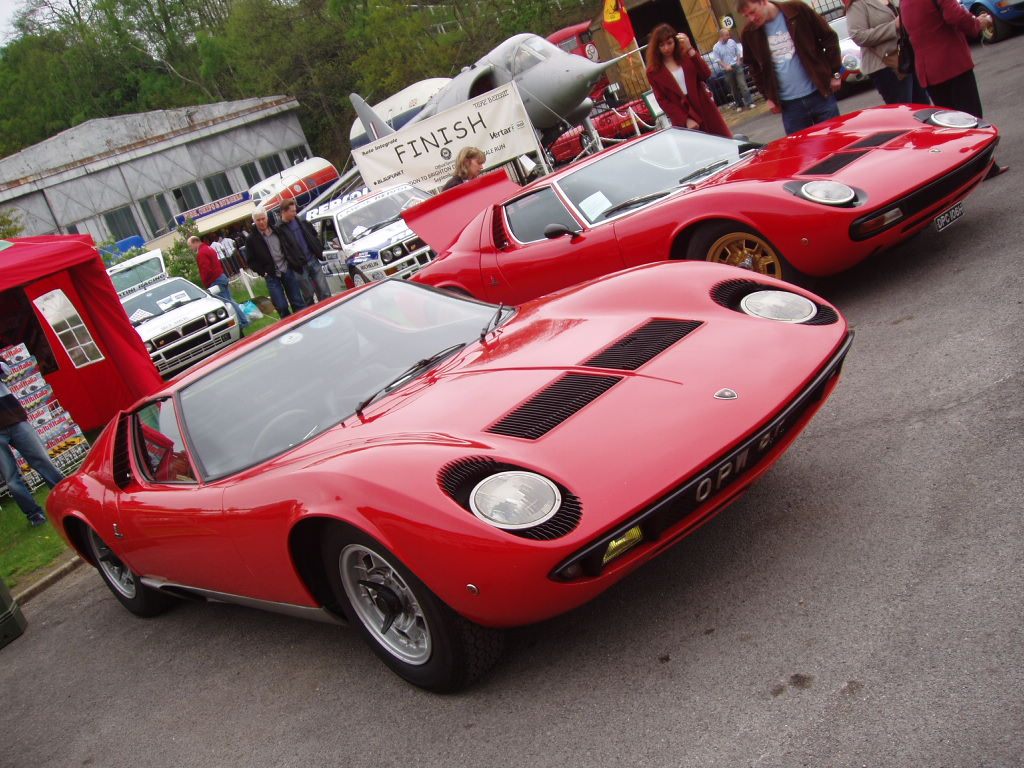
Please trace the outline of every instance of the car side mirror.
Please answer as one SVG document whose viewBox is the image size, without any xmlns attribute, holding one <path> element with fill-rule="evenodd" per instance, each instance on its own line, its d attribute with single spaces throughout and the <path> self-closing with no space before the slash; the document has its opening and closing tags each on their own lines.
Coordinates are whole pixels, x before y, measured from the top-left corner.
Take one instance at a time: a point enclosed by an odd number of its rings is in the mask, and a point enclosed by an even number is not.
<svg viewBox="0 0 1024 768">
<path fill-rule="evenodd" d="M 580 234 L 580 230 L 571 229 L 562 223 L 553 223 L 546 226 L 543 233 L 546 239 L 557 239 L 566 235 L 574 237 Z"/>
</svg>

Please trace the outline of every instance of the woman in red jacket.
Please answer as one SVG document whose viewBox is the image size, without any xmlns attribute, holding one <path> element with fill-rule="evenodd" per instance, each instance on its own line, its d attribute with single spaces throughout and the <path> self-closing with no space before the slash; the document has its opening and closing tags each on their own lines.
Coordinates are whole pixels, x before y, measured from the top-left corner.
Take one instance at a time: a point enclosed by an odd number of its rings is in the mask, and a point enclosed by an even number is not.
<svg viewBox="0 0 1024 768">
<path fill-rule="evenodd" d="M 675 126 L 694 129 L 730 138 L 732 134 L 721 115 L 706 84 L 706 80 L 711 77 L 711 70 L 685 34 L 677 34 L 669 24 L 661 24 L 653 30 L 647 52 L 647 75 L 658 103 Z"/>
</svg>

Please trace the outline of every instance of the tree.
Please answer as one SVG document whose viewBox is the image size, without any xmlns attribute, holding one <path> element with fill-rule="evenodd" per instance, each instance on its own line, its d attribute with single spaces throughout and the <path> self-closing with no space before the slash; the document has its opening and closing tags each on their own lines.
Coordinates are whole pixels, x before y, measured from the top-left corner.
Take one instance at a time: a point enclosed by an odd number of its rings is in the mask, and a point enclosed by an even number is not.
<svg viewBox="0 0 1024 768">
<path fill-rule="evenodd" d="M 8 210 L 0 210 L 0 240 L 18 236 L 25 230 L 18 215 L 14 210 L 6 209 Z"/>
</svg>

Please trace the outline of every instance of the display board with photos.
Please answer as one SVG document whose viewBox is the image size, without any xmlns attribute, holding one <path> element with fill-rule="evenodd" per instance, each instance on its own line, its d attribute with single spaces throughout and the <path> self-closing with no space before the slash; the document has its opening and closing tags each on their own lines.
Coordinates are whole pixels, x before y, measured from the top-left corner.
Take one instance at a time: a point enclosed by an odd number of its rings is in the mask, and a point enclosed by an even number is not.
<svg viewBox="0 0 1024 768">
<path fill-rule="evenodd" d="M 79 426 L 63 408 L 54 396 L 52 388 L 46 382 L 35 359 L 24 343 L 0 348 L 0 356 L 11 370 L 11 375 L 5 382 L 9 390 L 18 400 L 28 415 L 28 421 L 36 431 L 45 446 L 52 461 L 66 475 L 71 474 L 80 466 L 88 451 L 89 445 Z M 35 470 L 31 469 L 16 449 L 12 449 L 27 486 L 34 491 L 43 485 L 43 480 Z M 10 495 L 5 483 L 0 479 L 0 496 Z"/>
</svg>

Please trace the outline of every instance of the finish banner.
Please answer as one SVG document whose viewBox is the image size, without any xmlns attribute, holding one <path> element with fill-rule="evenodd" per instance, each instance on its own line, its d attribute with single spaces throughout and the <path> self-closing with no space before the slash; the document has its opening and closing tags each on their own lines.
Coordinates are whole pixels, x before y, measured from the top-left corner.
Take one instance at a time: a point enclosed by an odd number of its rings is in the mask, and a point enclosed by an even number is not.
<svg viewBox="0 0 1024 768">
<path fill-rule="evenodd" d="M 375 191 L 409 183 L 428 192 L 437 192 L 454 173 L 454 164 L 459 151 L 465 147 L 477 147 L 487 155 L 485 169 L 493 168 L 523 154 L 540 151 L 534 131 L 515 84 L 509 83 L 393 133 L 352 151 L 353 157 L 365 184 Z"/>
</svg>

